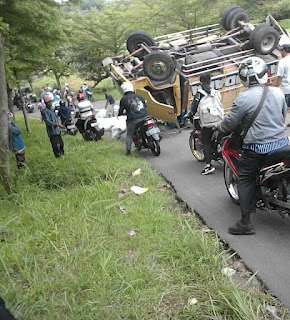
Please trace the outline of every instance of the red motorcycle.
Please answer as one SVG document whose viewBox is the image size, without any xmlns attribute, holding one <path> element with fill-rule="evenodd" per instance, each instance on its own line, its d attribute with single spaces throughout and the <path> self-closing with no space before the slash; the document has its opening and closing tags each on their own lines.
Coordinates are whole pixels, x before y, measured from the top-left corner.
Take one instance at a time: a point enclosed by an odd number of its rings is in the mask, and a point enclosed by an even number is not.
<svg viewBox="0 0 290 320">
<path fill-rule="evenodd" d="M 266 159 L 256 179 L 257 197 L 257 207 L 266 210 L 274 210 L 284 217 L 287 213 L 290 217 L 290 144 L 269 154 Z M 233 202 L 239 204 L 238 190 L 237 186 L 239 174 L 238 170 L 239 164 L 240 152 L 235 149 L 234 144 L 234 137 L 231 136 L 225 139 L 223 146 L 222 154 L 225 162 L 224 167 L 224 179 L 227 190 Z"/>
</svg>

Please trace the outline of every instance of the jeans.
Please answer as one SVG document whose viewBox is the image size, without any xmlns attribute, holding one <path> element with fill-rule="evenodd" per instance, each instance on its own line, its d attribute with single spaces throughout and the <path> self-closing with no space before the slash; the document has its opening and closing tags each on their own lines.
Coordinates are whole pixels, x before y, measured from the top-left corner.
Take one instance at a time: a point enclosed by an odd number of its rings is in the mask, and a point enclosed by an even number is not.
<svg viewBox="0 0 290 320">
<path fill-rule="evenodd" d="M 203 148 L 205 159 L 206 164 L 210 164 L 212 156 L 211 147 L 211 141 L 212 135 L 213 133 L 212 128 L 205 128 L 205 127 L 201 129 L 201 140 Z"/>
<path fill-rule="evenodd" d="M 268 154 L 258 154 L 253 151 L 243 149 L 241 157 L 239 160 L 239 172 L 238 191 L 240 202 L 240 209 L 242 215 L 251 214 L 256 212 L 256 178 L 259 171 L 264 161 Z"/>
</svg>

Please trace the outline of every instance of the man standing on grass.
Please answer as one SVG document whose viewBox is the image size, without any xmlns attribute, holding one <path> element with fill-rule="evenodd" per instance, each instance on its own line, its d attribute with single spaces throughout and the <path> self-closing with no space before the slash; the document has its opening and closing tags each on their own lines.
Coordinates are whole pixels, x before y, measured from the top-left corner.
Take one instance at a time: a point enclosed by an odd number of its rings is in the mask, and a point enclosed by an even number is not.
<svg viewBox="0 0 290 320">
<path fill-rule="evenodd" d="M 43 114 L 43 119 L 46 125 L 47 133 L 50 140 L 55 157 L 60 157 L 65 154 L 64 153 L 64 144 L 61 136 L 61 132 L 60 128 L 64 129 L 66 127 L 61 124 L 58 123 L 57 117 L 52 107 L 53 98 L 54 98 L 52 93 L 47 93 L 44 97 L 44 101 L 46 105 L 46 107 L 43 111 L 42 116 Z"/>
</svg>

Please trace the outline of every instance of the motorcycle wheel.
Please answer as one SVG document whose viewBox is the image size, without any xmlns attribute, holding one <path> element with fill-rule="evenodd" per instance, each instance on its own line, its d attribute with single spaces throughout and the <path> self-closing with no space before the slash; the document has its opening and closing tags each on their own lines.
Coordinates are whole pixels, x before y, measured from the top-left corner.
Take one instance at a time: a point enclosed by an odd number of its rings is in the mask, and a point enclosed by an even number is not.
<svg viewBox="0 0 290 320">
<path fill-rule="evenodd" d="M 159 156 L 161 151 L 160 146 L 160 145 L 159 141 L 155 140 L 156 139 L 151 138 L 149 142 L 150 149 L 154 156 Z"/>
<path fill-rule="evenodd" d="M 238 185 L 238 179 L 230 167 L 228 163 L 225 163 L 224 166 L 224 179 L 226 187 L 231 199 L 235 204 L 239 204 Z"/>
<path fill-rule="evenodd" d="M 203 162 L 205 161 L 205 158 L 202 146 L 201 140 L 197 137 L 195 135 L 193 131 L 190 135 L 189 139 L 189 143 L 191 151 L 193 155 L 198 161 Z"/>
</svg>

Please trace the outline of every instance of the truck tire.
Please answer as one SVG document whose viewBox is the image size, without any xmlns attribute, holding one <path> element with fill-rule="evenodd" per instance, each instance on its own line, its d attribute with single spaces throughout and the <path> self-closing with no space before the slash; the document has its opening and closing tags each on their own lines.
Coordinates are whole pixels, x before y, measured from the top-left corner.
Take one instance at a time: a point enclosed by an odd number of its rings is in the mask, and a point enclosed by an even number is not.
<svg viewBox="0 0 290 320">
<path fill-rule="evenodd" d="M 231 6 L 227 7 L 224 11 L 222 15 L 221 21 L 221 25 L 225 30 L 226 28 L 226 20 L 228 15 L 231 11 L 235 9 L 240 8 L 239 6 Z"/>
<path fill-rule="evenodd" d="M 127 39 L 126 43 L 127 49 L 130 52 L 128 53 L 132 53 L 140 48 L 140 44 L 144 43 L 148 45 L 149 47 L 153 46 L 157 45 L 156 44 L 152 36 L 145 32 L 139 31 L 137 32 L 135 32 L 131 33 Z"/>
<path fill-rule="evenodd" d="M 229 12 L 229 13 L 227 16 L 225 24 L 225 29 L 229 31 L 239 26 L 239 21 L 249 22 L 249 16 L 247 12 L 244 9 L 240 8 L 236 8 Z"/>
<path fill-rule="evenodd" d="M 144 58 L 143 66 L 144 74 L 150 78 L 151 80 L 160 81 L 164 81 L 171 78 L 173 75 L 175 71 L 175 63 L 174 61 L 167 53 L 158 51 L 154 51 L 150 53 Z"/>
<path fill-rule="evenodd" d="M 255 50 L 258 54 L 265 55 L 269 54 L 277 47 L 279 40 L 279 33 L 272 27 L 264 24 L 258 26 L 251 32 L 249 40 L 249 44 L 251 48 L 255 49 Z"/>
</svg>

